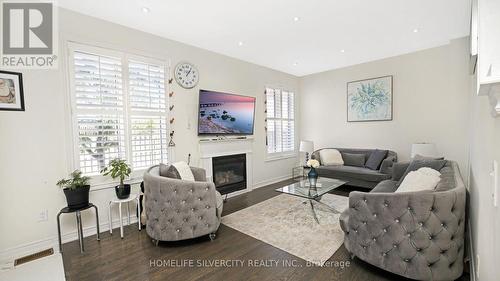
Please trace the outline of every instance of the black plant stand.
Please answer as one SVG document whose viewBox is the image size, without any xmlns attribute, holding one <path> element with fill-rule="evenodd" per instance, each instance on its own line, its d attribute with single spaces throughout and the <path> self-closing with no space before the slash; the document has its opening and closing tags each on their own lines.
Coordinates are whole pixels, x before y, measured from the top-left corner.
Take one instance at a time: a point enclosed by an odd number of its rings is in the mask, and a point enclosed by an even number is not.
<svg viewBox="0 0 500 281">
<path fill-rule="evenodd" d="M 99 231 L 99 227 L 98 210 L 96 206 L 91 203 L 87 204 L 89 205 L 79 208 L 75 209 L 67 207 L 61 209 L 57 216 L 58 235 L 59 245 L 59 249 L 62 254 L 61 228 L 60 227 L 60 215 L 64 213 L 76 213 L 77 224 L 78 240 L 79 238 L 80 249 L 81 253 L 84 253 L 83 234 L 81 216 L 81 211 L 88 209 L 93 207 L 95 209 L 96 221 L 97 237 L 97 241 L 100 241 Z"/>
</svg>

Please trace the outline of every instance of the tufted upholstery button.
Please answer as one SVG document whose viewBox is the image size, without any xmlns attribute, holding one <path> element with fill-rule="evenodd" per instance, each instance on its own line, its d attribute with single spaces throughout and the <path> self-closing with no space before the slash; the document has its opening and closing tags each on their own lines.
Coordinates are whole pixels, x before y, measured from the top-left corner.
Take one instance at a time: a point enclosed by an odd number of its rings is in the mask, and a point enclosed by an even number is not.
<svg viewBox="0 0 500 281">
<path fill-rule="evenodd" d="M 410 260 L 408 259 L 403 260 L 408 263 Z"/>
<path fill-rule="evenodd" d="M 198 219 L 200 220 L 204 217 L 201 216 L 199 216 Z"/>
<path fill-rule="evenodd" d="M 377 214 L 375 213 L 372 215 L 375 217 L 377 217 Z"/>
<path fill-rule="evenodd" d="M 180 232 L 180 229 L 176 229 L 176 232 Z"/>
<path fill-rule="evenodd" d="M 357 229 L 353 231 L 356 233 L 359 231 Z"/>
<path fill-rule="evenodd" d="M 192 189 L 190 189 L 191 194 L 193 192 L 195 191 Z"/>
<path fill-rule="evenodd" d="M 411 211 L 413 209 L 410 207 L 406 208 Z"/>
<path fill-rule="evenodd" d="M 382 253 L 382 256 L 386 256 L 387 255 L 384 251 L 384 253 Z"/>
<path fill-rule="evenodd" d="M 384 206 L 387 207 L 389 206 L 388 203 L 384 203 Z"/>
<path fill-rule="evenodd" d="M 365 221 L 361 222 L 365 225 L 368 223 Z"/>
<path fill-rule="evenodd" d="M 366 246 L 362 246 L 363 249 L 366 249 Z"/>
<path fill-rule="evenodd" d="M 387 232 L 387 229 L 385 228 L 384 227 L 383 232 Z"/>
<path fill-rule="evenodd" d="M 208 205 L 207 204 L 206 209 L 209 209 L 211 207 Z"/>
<path fill-rule="evenodd" d="M 377 240 L 374 236 L 373 241 L 375 241 L 376 243 Z"/>
<path fill-rule="evenodd" d="M 177 193 L 177 190 L 175 188 L 174 193 Z"/>
<path fill-rule="evenodd" d="M 198 201 L 201 201 L 203 199 L 200 197 L 199 196 Z"/>
<path fill-rule="evenodd" d="M 210 189 L 208 187 L 204 189 L 207 191 Z"/>
<path fill-rule="evenodd" d="M 362 200 L 366 203 L 367 201 L 367 199 Z"/>
<path fill-rule="evenodd" d="M 395 222 L 398 223 L 399 223 L 400 220 L 399 219 L 395 219 Z"/>
<path fill-rule="evenodd" d="M 442 228 L 443 227 L 446 227 L 445 223 L 441 223 Z"/>
<path fill-rule="evenodd" d="M 185 222 L 189 221 L 185 218 L 185 219 L 182 220 Z"/>
<path fill-rule="evenodd" d="M 407 236 L 410 237 L 411 237 L 411 233 L 407 233 Z"/>
<path fill-rule="evenodd" d="M 393 248 L 397 248 L 398 245 L 397 244 L 393 244 Z"/>
<path fill-rule="evenodd" d="M 419 222 L 419 224 L 418 222 L 419 226 L 423 227 L 421 226 L 423 226 L 423 222 Z"/>
<path fill-rule="evenodd" d="M 429 240 L 433 240 L 434 238 L 434 236 L 430 235 L 429 238 Z"/>
<path fill-rule="evenodd" d="M 417 248 L 416 251 L 419 252 L 422 250 L 419 248 Z"/>
<path fill-rule="evenodd" d="M 184 204 L 187 202 L 184 200 L 182 200 L 181 203 Z"/>
</svg>

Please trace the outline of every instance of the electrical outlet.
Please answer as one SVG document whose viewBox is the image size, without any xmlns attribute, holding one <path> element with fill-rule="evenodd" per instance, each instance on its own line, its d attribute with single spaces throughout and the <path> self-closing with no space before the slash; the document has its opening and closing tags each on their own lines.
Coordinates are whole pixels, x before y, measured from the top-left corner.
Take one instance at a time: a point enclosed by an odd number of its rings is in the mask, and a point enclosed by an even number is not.
<svg viewBox="0 0 500 281">
<path fill-rule="evenodd" d="M 48 221 L 48 210 L 46 209 L 41 211 L 40 211 L 38 215 L 38 222 L 41 222 Z"/>
</svg>

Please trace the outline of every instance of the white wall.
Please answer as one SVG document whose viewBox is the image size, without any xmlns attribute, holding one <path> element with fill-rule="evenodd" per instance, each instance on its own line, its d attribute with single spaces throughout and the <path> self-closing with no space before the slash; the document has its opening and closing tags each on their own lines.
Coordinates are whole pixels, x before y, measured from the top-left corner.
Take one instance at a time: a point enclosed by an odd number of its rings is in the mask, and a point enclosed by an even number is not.
<svg viewBox="0 0 500 281">
<path fill-rule="evenodd" d="M 492 197 L 494 184 L 493 179 L 490 175 L 493 161 L 496 160 L 500 163 L 500 118 L 493 118 L 490 113 L 491 109 L 487 96 L 476 96 L 475 89 L 470 91 L 471 93 L 471 146 L 469 194 L 470 207 L 469 218 L 471 225 L 473 237 L 472 245 L 474 250 L 474 257 L 478 279 L 483 281 L 490 280 L 497 280 L 500 273 L 498 266 L 498 261 L 500 258 L 500 240 L 498 236 L 500 229 L 500 214 L 499 207 L 494 207 Z"/>
<path fill-rule="evenodd" d="M 457 160 L 464 172 L 466 167 L 468 143 L 467 135 L 468 125 L 468 112 L 469 76 L 467 72 L 467 39 L 458 39 L 453 41 L 448 45 L 404 55 L 307 76 L 300 78 L 300 100 L 302 117 L 300 121 L 301 138 L 314 140 L 315 148 L 330 147 L 382 148 L 396 150 L 401 161 L 409 158 L 412 142 L 431 142 L 436 143 L 438 150 L 449 159 Z M 377 122 L 362 122 L 350 123 L 346 122 L 347 110 L 346 84 L 350 81 L 379 77 L 393 74 L 393 121 Z"/>
<path fill-rule="evenodd" d="M 176 137 L 175 155 L 177 160 L 186 160 L 188 153 L 192 154 L 193 165 L 199 164 L 198 149 L 197 124 L 198 90 L 201 88 L 248 95 L 257 97 L 253 152 L 254 184 L 262 184 L 271 180 L 290 175 L 293 164 L 297 162 L 297 158 L 265 162 L 264 99 L 264 89 L 266 85 L 279 85 L 293 91 L 298 91 L 298 79 L 290 75 L 162 38 L 65 10 L 59 11 L 60 68 L 53 71 L 42 70 L 23 71 L 26 112 L 0 112 L 0 255 L 8 255 L 14 252 L 17 247 L 38 241 L 50 244 L 56 236 L 56 215 L 59 209 L 65 206 L 65 199 L 62 191 L 55 186 L 57 180 L 66 176 L 71 169 L 69 154 L 71 150 L 68 119 L 70 115 L 67 105 L 68 101 L 66 54 L 68 40 L 111 48 L 154 57 L 170 60 L 172 67 L 182 60 L 188 60 L 198 67 L 200 74 L 199 86 L 191 90 L 184 90 L 174 82 L 173 87 L 175 94 L 173 99 Z M 101 223 L 107 224 L 107 201 L 114 196 L 112 188 L 91 192 L 90 200 L 99 206 Z M 63 217 L 63 232 L 75 234 L 74 217 L 68 215 Z M 92 211 L 85 211 L 84 216 L 84 226 L 94 226 Z M 37 222 L 38 212 L 48 208 L 49 222 Z"/>
</svg>

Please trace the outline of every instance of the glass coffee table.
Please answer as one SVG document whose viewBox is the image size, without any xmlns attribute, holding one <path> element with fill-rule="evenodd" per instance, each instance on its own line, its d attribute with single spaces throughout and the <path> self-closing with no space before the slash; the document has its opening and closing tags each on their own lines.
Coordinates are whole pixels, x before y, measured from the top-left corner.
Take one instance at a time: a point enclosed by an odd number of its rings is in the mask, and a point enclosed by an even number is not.
<svg viewBox="0 0 500 281">
<path fill-rule="evenodd" d="M 334 213 L 339 213 L 339 211 L 332 207 L 322 202 L 321 201 L 322 196 L 327 193 L 347 183 L 347 182 L 335 179 L 321 177 L 317 179 L 317 183 L 315 187 L 311 187 L 307 179 L 299 181 L 289 185 L 276 189 L 276 191 L 294 196 L 301 197 L 307 199 L 303 204 L 309 204 L 311 208 L 313 216 L 317 223 L 319 222 L 314 205 L 317 204 L 317 205 L 325 207 L 330 211 Z"/>
</svg>

